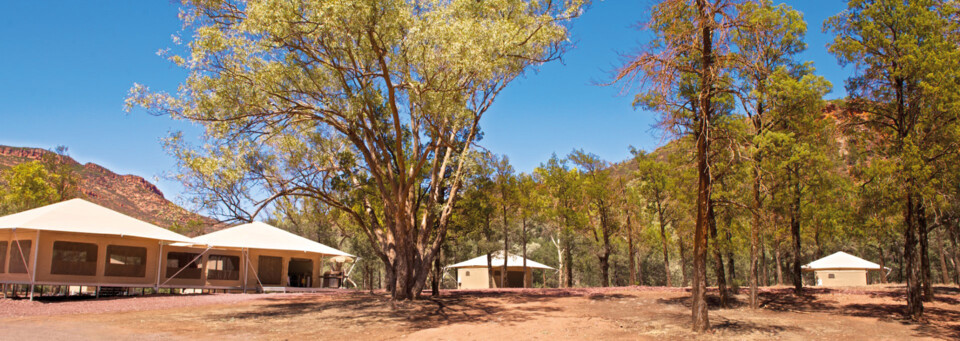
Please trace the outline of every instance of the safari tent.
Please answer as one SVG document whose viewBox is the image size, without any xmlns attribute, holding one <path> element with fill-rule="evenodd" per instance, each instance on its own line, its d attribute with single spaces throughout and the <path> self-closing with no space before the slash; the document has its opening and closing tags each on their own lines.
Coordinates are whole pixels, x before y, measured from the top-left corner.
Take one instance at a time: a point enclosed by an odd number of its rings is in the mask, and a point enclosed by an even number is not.
<svg viewBox="0 0 960 341">
<path fill-rule="evenodd" d="M 0 217 L 0 284 L 30 285 L 30 296 L 35 285 L 89 286 L 94 287 L 157 287 L 159 283 L 159 269 L 161 264 L 157 257 L 164 244 L 191 241 L 187 237 L 81 199 L 74 199 Z"/>
<path fill-rule="evenodd" d="M 869 284 L 869 271 L 883 271 L 884 269 L 879 265 L 841 251 L 822 258 L 803 266 L 802 270 L 806 272 L 814 272 L 815 276 L 816 286 L 864 286 Z"/>
<path fill-rule="evenodd" d="M 207 278 L 207 285 L 218 285 L 223 284 L 236 286 L 245 292 L 251 288 L 272 291 L 310 291 L 309 288 L 339 287 L 346 274 L 333 270 L 324 272 L 324 262 L 334 260 L 341 263 L 351 260 L 355 256 L 261 222 L 254 222 L 236 226 L 194 238 L 190 244 L 207 246 L 202 255 L 208 259 L 206 263 L 229 272 L 229 278 L 213 281 Z M 209 261 L 211 257 L 218 259 L 214 264 Z M 175 267 L 167 267 L 170 272 Z M 189 257 L 176 258 L 177 260 Z"/>
<path fill-rule="evenodd" d="M 322 273 L 324 259 L 343 263 L 352 259 L 351 255 L 263 223 L 244 224 L 198 237 L 193 239 L 81 199 L 74 199 L 6 216 L 0 218 L 0 283 L 5 294 L 7 285 L 29 285 L 31 298 L 36 285 L 95 287 L 99 293 L 100 288 L 167 288 L 236 291 L 257 290 L 297 291 L 304 288 L 339 287 L 345 275 L 341 270 Z"/>
<path fill-rule="evenodd" d="M 455 264 L 447 267 L 457 269 L 457 281 L 458 289 L 477 289 L 500 288 L 504 258 L 501 253 L 492 255 L 491 261 L 492 269 L 488 268 L 487 256 L 485 255 Z M 526 261 L 526 271 L 524 271 L 524 258 L 516 255 L 509 255 L 507 261 L 506 288 L 522 288 L 532 286 L 532 269 L 556 270 L 554 268 L 528 259 Z M 491 273 L 493 277 L 492 282 L 490 277 Z"/>
</svg>

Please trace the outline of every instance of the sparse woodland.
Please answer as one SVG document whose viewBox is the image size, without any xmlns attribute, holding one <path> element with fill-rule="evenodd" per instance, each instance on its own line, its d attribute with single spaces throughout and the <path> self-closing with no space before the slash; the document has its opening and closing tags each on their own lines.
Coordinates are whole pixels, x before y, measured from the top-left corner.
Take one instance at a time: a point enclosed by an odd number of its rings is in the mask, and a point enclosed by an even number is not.
<svg viewBox="0 0 960 341">
<path fill-rule="evenodd" d="M 632 285 L 692 287 L 694 330 L 709 330 L 706 287 L 719 287 L 720 305 L 728 306 L 730 289 L 747 289 L 750 307 L 758 308 L 758 286 L 791 285 L 798 296 L 812 279 L 801 274 L 799 266 L 836 251 L 848 251 L 892 269 L 888 276 L 874 276 L 874 282 L 906 282 L 908 319 L 923 319 L 923 301 L 931 299 L 933 283 L 958 283 L 960 268 L 960 6 L 954 1 L 849 0 L 847 9 L 821 25 L 836 38 L 828 46 L 839 62 L 856 70 L 846 84 L 831 84 L 817 74 L 816 66 L 800 58 L 807 29 L 821 29 L 787 5 L 747 0 L 665 0 L 655 2 L 642 26 L 653 38 L 641 47 L 625 42 L 622 51 L 639 51 L 627 56 L 608 84 L 634 94 L 638 115 L 656 115 L 668 142 L 656 150 L 634 150 L 632 160 L 605 160 L 583 149 L 553 156 L 529 173 L 515 171 L 508 158 L 484 150 L 480 118 L 512 80 L 569 50 L 568 27 L 588 5 L 582 1 L 373 0 L 341 2 L 186 2 L 184 54 L 170 53 L 170 60 L 190 73 L 178 91 L 166 94 L 136 84 L 127 103 L 157 114 L 195 122 L 205 129 L 199 144 L 175 134 L 166 143 L 180 162 L 180 178 L 198 206 L 224 220 L 263 219 L 361 257 L 351 277 L 361 288 L 385 288 L 398 300 L 419 298 L 426 288 L 455 288 L 443 266 L 487 253 L 521 254 L 560 270 L 534 273 L 535 287 L 627 286 Z M 846 86 L 848 98 L 825 100 L 832 87 Z"/>
</svg>

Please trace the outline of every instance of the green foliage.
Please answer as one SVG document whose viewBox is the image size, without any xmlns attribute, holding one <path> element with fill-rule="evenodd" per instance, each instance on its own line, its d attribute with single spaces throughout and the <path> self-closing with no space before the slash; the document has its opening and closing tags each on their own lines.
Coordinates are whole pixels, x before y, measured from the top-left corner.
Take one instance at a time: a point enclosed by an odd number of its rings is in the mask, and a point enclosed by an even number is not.
<svg viewBox="0 0 960 341">
<path fill-rule="evenodd" d="M 1 176 L 4 187 L 0 187 L 0 196 L 2 203 L 0 210 L 10 213 L 18 212 L 58 202 L 61 198 L 54 185 L 59 179 L 58 175 L 49 172 L 42 161 L 32 161 L 18 164 L 4 171 Z"/>
</svg>

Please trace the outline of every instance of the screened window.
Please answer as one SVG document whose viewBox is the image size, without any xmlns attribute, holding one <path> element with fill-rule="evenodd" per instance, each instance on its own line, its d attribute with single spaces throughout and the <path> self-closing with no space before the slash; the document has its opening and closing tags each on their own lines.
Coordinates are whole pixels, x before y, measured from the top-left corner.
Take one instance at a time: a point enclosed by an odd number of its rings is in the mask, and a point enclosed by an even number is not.
<svg viewBox="0 0 960 341">
<path fill-rule="evenodd" d="M 836 276 L 832 273 L 830 273 L 829 275 L 828 273 L 828 278 L 830 279 L 834 279 L 835 277 Z"/>
<path fill-rule="evenodd" d="M 6 265 L 7 247 L 8 243 L 5 241 L 0 241 L 0 273 L 4 273 L 5 271 Z"/>
<path fill-rule="evenodd" d="M 10 249 L 9 273 L 27 273 L 27 264 L 29 264 L 32 241 L 30 240 L 18 240 L 12 242 L 9 247 Z"/>
<path fill-rule="evenodd" d="M 209 255 L 207 263 L 207 278 L 213 280 L 238 280 L 240 275 L 239 272 L 239 256 L 213 255 Z"/>
<path fill-rule="evenodd" d="M 469 271 L 465 271 L 465 276 L 470 276 L 470 271 L 468 270 Z"/>
<path fill-rule="evenodd" d="M 166 278 L 170 278 L 177 274 L 175 278 L 182 279 L 201 279 L 201 266 L 198 253 L 176 252 L 170 252 L 167 254 L 166 265 Z M 195 258 L 198 261 L 192 262 Z"/>
<path fill-rule="evenodd" d="M 107 245 L 107 257 L 104 274 L 105 276 L 126 277 L 145 277 L 146 269 L 146 248 L 142 247 L 123 246 L 115 245 Z"/>
<path fill-rule="evenodd" d="M 98 248 L 96 244 L 59 241 L 55 241 L 53 245 L 53 254 L 51 266 L 51 274 L 95 276 L 97 268 L 97 256 Z"/>
</svg>

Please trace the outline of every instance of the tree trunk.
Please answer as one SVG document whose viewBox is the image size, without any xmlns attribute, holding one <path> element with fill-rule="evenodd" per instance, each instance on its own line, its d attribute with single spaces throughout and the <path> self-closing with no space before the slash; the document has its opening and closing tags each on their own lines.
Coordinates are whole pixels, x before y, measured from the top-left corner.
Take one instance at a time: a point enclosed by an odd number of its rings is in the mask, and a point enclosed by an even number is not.
<svg viewBox="0 0 960 341">
<path fill-rule="evenodd" d="M 610 287 L 609 270 L 609 259 L 611 252 L 610 235 L 607 218 L 607 211 L 604 203 L 601 199 L 600 204 L 600 220 L 603 246 L 602 249 L 602 253 L 599 258 L 598 256 L 601 269 L 601 285 L 604 287 Z"/>
<path fill-rule="evenodd" d="M 917 250 L 918 246 L 917 225 L 915 196 L 912 191 L 911 183 L 908 180 L 904 216 L 905 226 L 904 249 L 904 264 L 906 269 L 907 294 L 906 292 L 907 304 L 906 315 L 910 320 L 918 321 L 923 318 L 923 305 L 922 300 L 920 258 Z"/>
<path fill-rule="evenodd" d="M 732 234 L 730 230 L 732 226 L 732 215 L 728 214 L 727 217 L 727 222 L 726 226 L 728 227 L 724 232 L 728 248 L 727 249 L 727 272 L 728 278 L 727 282 L 732 286 L 736 287 L 736 276 L 735 265 L 732 240 Z"/>
<path fill-rule="evenodd" d="M 769 277 L 767 271 L 768 268 L 767 263 L 767 257 L 764 240 L 761 235 L 760 246 L 760 271 L 759 286 L 769 286 Z"/>
<path fill-rule="evenodd" d="M 527 283 L 526 276 L 528 270 L 527 263 L 527 245 L 528 243 L 526 219 L 523 215 L 523 213 L 521 210 L 521 229 L 522 249 L 524 281 L 524 288 L 528 287 Z M 544 287 L 546 287 L 546 283 L 544 280 Z M 532 277 L 531 280 L 532 283 Z"/>
<path fill-rule="evenodd" d="M 638 281 L 637 282 L 636 260 L 635 261 L 636 254 L 635 243 L 634 243 L 632 226 L 631 225 L 631 218 L 628 210 L 627 212 L 626 225 L 627 229 L 628 241 L 628 259 L 629 277 L 630 285 L 637 285 Z"/>
<path fill-rule="evenodd" d="M 950 230 L 951 237 L 951 241 L 953 252 L 953 261 L 955 269 L 954 274 L 954 283 L 960 286 L 960 244 L 960 223 L 960 218 L 956 218 L 955 222 Z"/>
<path fill-rule="evenodd" d="M 709 127 L 712 113 L 713 69 L 712 36 L 713 12 L 709 10 L 705 0 L 697 0 L 698 14 L 698 25 L 701 32 L 701 67 L 700 84 L 697 137 L 698 190 L 697 205 L 697 214 L 694 235 L 694 281 L 692 289 L 692 330 L 696 332 L 703 332 L 710 329 L 706 296 L 706 267 L 708 247 L 709 213 L 712 187 L 710 169 L 708 158 L 710 147 Z"/>
<path fill-rule="evenodd" d="M 666 282 L 666 287 L 673 287 L 670 274 L 670 265 L 669 258 L 668 241 L 666 237 L 665 228 L 666 225 L 662 206 L 658 197 L 657 200 L 658 221 L 660 228 L 660 235 L 662 244 L 664 271 Z M 686 287 L 686 279 L 683 279 L 684 285 Z"/>
<path fill-rule="evenodd" d="M 434 273 L 431 287 L 432 291 L 431 294 L 435 297 L 439 297 L 440 281 L 441 283 L 443 275 L 441 265 L 441 257 L 437 256 L 434 260 L 433 273 Z"/>
<path fill-rule="evenodd" d="M 711 199 L 709 210 L 708 208 L 710 235 L 711 239 L 714 241 L 713 246 L 715 262 L 715 275 L 716 275 L 718 291 L 720 296 L 720 304 L 722 308 L 729 308 L 729 301 L 723 263 L 722 251 L 718 242 L 718 236 L 713 202 Z"/>
<path fill-rule="evenodd" d="M 678 237 L 678 242 L 680 254 L 679 253 L 681 264 L 681 276 L 682 282 L 681 287 L 687 287 L 689 283 L 688 272 L 688 267 L 689 267 L 686 247 L 682 237 Z"/>
<path fill-rule="evenodd" d="M 943 243 L 945 237 L 943 231 L 943 229 L 947 228 L 946 225 L 941 225 L 938 230 L 937 237 L 935 241 L 938 251 L 938 256 L 940 265 L 941 275 L 941 283 L 946 284 L 950 283 L 949 275 L 950 271 L 946 261 L 945 250 Z"/>
<path fill-rule="evenodd" d="M 887 279 L 886 277 L 887 273 L 885 263 L 885 258 L 884 253 L 883 246 L 882 242 L 878 242 L 877 248 L 878 248 L 879 257 L 881 269 L 880 278 L 880 283 L 883 284 L 887 283 Z"/>
<path fill-rule="evenodd" d="M 558 279 L 557 287 L 563 287 L 564 283 L 565 265 L 565 260 L 563 256 L 564 255 L 563 248 L 563 243 L 558 235 L 558 239 L 552 239 L 557 248 L 558 258 L 558 266 L 561 268 L 557 271 L 557 275 Z"/>
<path fill-rule="evenodd" d="M 566 266 L 565 265 L 566 276 L 565 274 L 566 286 L 568 289 L 573 287 L 573 276 L 572 251 L 572 236 L 567 235 L 564 239 L 564 243 L 566 244 L 564 249 Z"/>
<path fill-rule="evenodd" d="M 749 282 L 749 305 L 751 309 L 756 309 L 759 307 L 758 294 L 758 261 L 759 235 L 761 228 L 761 220 L 762 200 L 761 195 L 762 177 L 762 173 L 759 168 L 762 157 L 762 153 L 757 151 L 754 156 L 756 164 L 753 169 L 753 182 L 752 186 L 753 202 L 752 219 L 750 239 Z"/>
<path fill-rule="evenodd" d="M 775 246 L 774 250 L 774 254 L 776 265 L 776 274 L 777 286 L 782 286 L 783 284 L 782 272 L 781 259 L 781 249 L 779 241 Z"/>
<path fill-rule="evenodd" d="M 644 261 L 646 257 L 642 255 L 642 252 L 638 252 L 637 270 L 638 278 L 638 284 L 641 286 L 645 285 L 644 284 L 644 271 L 643 267 Z"/>
<path fill-rule="evenodd" d="M 492 266 L 492 256 L 489 252 L 486 254 L 488 274 L 489 282 L 488 284 L 489 288 L 495 288 L 495 284 L 496 284 L 494 276 L 494 269 Z"/>
<path fill-rule="evenodd" d="M 924 203 L 922 196 L 917 196 L 917 210 L 916 214 L 920 251 L 920 266 L 923 291 L 923 301 L 932 302 L 934 297 L 931 274 L 930 265 L 928 243 L 928 227 Z"/>
<path fill-rule="evenodd" d="M 506 206 L 502 204 L 503 235 L 504 242 L 503 247 L 503 263 L 501 273 L 500 288 L 506 288 L 507 286 L 508 269 L 509 253 L 509 237 L 508 222 Z"/>
<path fill-rule="evenodd" d="M 799 169 L 795 169 L 793 175 L 795 193 L 791 207 L 791 214 L 790 221 L 793 250 L 793 265 L 792 269 L 793 275 L 794 295 L 802 295 L 802 274 L 801 269 L 802 259 L 800 221 L 801 196 L 799 178 Z"/>
</svg>

